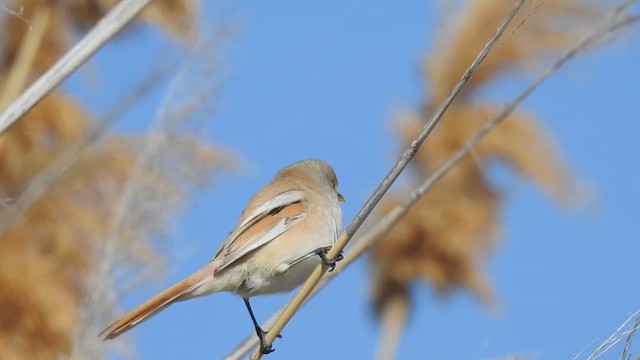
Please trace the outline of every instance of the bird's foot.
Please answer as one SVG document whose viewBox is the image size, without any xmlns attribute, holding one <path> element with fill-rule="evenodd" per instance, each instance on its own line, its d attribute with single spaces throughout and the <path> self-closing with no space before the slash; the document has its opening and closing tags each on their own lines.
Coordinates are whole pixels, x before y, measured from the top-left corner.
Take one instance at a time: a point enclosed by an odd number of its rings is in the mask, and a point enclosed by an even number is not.
<svg viewBox="0 0 640 360">
<path fill-rule="evenodd" d="M 343 257 L 342 251 L 333 259 L 328 259 L 327 254 L 331 248 L 332 247 L 326 247 L 324 248 L 319 248 L 316 253 L 321 259 L 323 263 L 329 267 L 329 272 L 333 271 L 335 268 L 337 262 L 343 260 L 344 256 Z"/>
<path fill-rule="evenodd" d="M 271 353 L 275 350 L 272 345 L 267 345 L 266 339 L 265 337 L 268 332 L 263 330 L 260 328 L 258 328 L 257 332 L 260 342 L 260 350 L 263 355 L 265 355 Z M 279 338 L 282 338 L 282 335 L 279 334 L 275 337 Z"/>
</svg>

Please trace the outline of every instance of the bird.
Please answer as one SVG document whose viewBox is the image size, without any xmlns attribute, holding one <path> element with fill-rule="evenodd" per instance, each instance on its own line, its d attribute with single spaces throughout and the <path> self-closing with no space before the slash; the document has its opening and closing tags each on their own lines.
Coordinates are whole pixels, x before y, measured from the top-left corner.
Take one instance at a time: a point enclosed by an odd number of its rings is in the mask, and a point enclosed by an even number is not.
<svg viewBox="0 0 640 360">
<path fill-rule="evenodd" d="M 337 261 L 342 260 L 342 253 L 332 260 L 327 257 L 328 250 L 334 245 L 341 230 L 341 211 L 340 202 L 344 202 L 344 198 L 338 191 L 338 180 L 332 167 L 324 161 L 315 159 L 304 159 L 279 170 L 272 180 L 254 194 L 245 207 L 235 225 L 209 262 L 188 276 L 123 315 L 100 333 L 104 340 L 116 338 L 174 303 L 223 291 L 234 293 L 242 298 L 253 322 L 253 326 L 260 341 L 260 350 L 264 355 L 273 351 L 272 345 L 267 346 L 265 339 L 266 332 L 259 326 L 250 303 L 250 298 L 259 295 L 288 292 L 300 285 L 321 262 L 333 270 Z"/>
</svg>

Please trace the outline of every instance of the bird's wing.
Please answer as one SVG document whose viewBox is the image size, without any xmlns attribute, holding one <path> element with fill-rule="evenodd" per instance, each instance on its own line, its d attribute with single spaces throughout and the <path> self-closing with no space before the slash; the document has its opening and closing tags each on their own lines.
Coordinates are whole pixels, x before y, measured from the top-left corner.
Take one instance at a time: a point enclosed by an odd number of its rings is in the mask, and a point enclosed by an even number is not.
<svg viewBox="0 0 640 360">
<path fill-rule="evenodd" d="M 229 236 L 212 260 L 221 259 L 221 264 L 216 271 L 220 271 L 238 259 L 275 239 L 303 218 L 305 214 L 304 202 L 305 194 L 304 190 L 295 189 L 284 192 L 272 197 L 253 209 L 248 206 L 235 229 L 231 232 Z"/>
</svg>

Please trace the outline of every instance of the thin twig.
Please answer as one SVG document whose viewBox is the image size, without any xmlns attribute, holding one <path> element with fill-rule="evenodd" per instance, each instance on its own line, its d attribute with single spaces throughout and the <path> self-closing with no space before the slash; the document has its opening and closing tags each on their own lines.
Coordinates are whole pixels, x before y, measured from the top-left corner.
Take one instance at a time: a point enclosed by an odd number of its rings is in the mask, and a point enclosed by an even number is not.
<svg viewBox="0 0 640 360">
<path fill-rule="evenodd" d="M 122 0 L 98 22 L 94 28 L 24 92 L 5 110 L 0 115 L 0 136 L 15 122 L 68 76 L 85 62 L 102 46 L 112 38 L 153 0 Z"/>
<path fill-rule="evenodd" d="M 405 151 L 349 225 L 328 253 L 328 258 L 335 258 L 343 249 L 357 230 L 372 211 L 379 201 L 416 153 L 427 137 L 439 122 L 453 100 L 459 93 L 470 77 L 487 55 L 492 46 L 496 43 L 522 5 L 525 0 L 517 0 L 512 8 L 491 38 L 486 44 L 447 97 L 426 124 L 419 135 Z M 321 264 L 314 271 L 290 302 L 267 335 L 265 339 L 267 346 L 271 345 L 276 337 L 281 331 L 289 320 L 300 307 L 311 292 L 327 269 L 327 265 Z M 262 355 L 258 347 L 251 356 L 252 359 L 259 359 Z"/>
<path fill-rule="evenodd" d="M 629 360 L 631 357 L 630 350 L 632 341 L 638 328 L 640 328 L 640 316 L 638 316 L 632 327 L 625 340 L 625 344 L 623 350 L 623 352 L 621 358 L 623 360 Z"/>
<path fill-rule="evenodd" d="M 306 301 L 312 297 L 356 260 L 369 250 L 393 228 L 417 201 L 465 155 L 471 151 L 480 140 L 494 127 L 509 116 L 522 101 L 563 65 L 579 53 L 585 50 L 604 33 L 619 29 L 621 24 L 630 25 L 640 20 L 637 16 L 628 16 L 614 21 L 610 16 L 604 25 L 596 29 L 567 50 L 562 56 L 505 107 L 502 112 L 492 119 L 447 161 L 443 164 L 428 178 L 399 204 L 389 211 L 361 236 L 357 237 L 353 245 L 346 254 L 343 260 L 338 263 L 334 271 L 325 275 Z M 254 347 L 258 345 L 258 338 L 252 334 L 247 337 L 224 358 L 228 360 L 239 359 L 243 357 Z M 285 309 L 284 306 L 263 323 L 263 328 L 269 328 Z M 628 6 L 626 1 L 622 6 Z"/>
<path fill-rule="evenodd" d="M 527 14 L 524 19 L 521 20 L 506 37 L 507 41 L 509 39 L 534 15 L 544 4 L 543 2 L 539 3 L 535 0 L 534 1 L 531 5 L 531 9 Z"/>
<path fill-rule="evenodd" d="M 629 323 L 637 317 L 640 317 L 640 310 L 639 309 L 627 318 L 625 322 L 621 325 L 589 356 L 586 360 L 595 360 L 603 354 L 609 349 L 616 344 L 621 341 L 622 338 L 626 336 L 632 332 L 635 332 L 636 328 L 635 325 L 632 329 L 624 331 L 623 330 L 627 325 Z"/>
<path fill-rule="evenodd" d="M 42 197 L 50 187 L 54 185 L 58 180 L 80 157 L 84 149 L 91 144 L 97 142 L 104 137 L 109 127 L 160 82 L 170 66 L 167 61 L 162 61 L 153 68 L 140 84 L 135 87 L 112 107 L 102 120 L 92 125 L 85 135 L 66 148 L 62 152 L 51 164 L 29 183 L 25 189 L 12 205 L 5 208 L 0 214 L 0 236 L 28 211 L 30 207 Z"/>
<path fill-rule="evenodd" d="M 28 26 L 31 31 L 32 29 L 32 25 L 31 21 L 24 17 L 24 5 L 19 5 L 21 6 L 17 10 L 13 10 L 6 7 L 2 5 L 0 5 L 0 9 L 4 11 L 10 15 L 18 18 L 23 21 Z M 0 21 L 3 19 L 0 15 Z"/>
</svg>

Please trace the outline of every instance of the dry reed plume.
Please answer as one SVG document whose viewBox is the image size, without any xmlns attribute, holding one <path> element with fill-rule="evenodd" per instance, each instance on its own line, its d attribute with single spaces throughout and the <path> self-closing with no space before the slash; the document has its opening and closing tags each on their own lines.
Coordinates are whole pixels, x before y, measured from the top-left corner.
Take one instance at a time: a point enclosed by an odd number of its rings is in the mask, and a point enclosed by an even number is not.
<svg viewBox="0 0 640 360">
<path fill-rule="evenodd" d="M 383 339 L 388 335 L 397 338 L 398 325 L 403 323 L 408 315 L 411 284 L 420 280 L 427 282 L 440 294 L 456 288 L 468 289 L 486 304 L 492 304 L 492 291 L 482 269 L 484 258 L 495 245 L 499 234 L 499 208 L 503 194 L 485 175 L 485 164 L 497 160 L 556 199 L 567 200 L 573 190 L 571 176 L 561 163 L 549 135 L 540 127 L 535 116 L 521 110 L 513 114 L 503 124 L 492 131 L 475 149 L 472 156 L 466 157 L 426 194 L 376 247 L 372 255 L 373 297 L 376 314 L 380 315 L 383 322 Z M 582 1 L 555 0 L 542 3 L 532 2 L 522 10 L 482 65 L 469 81 L 462 95 L 449 109 L 443 120 L 418 153 L 412 164 L 411 184 L 418 184 L 457 150 L 489 119 L 497 115 L 502 106 L 479 99 L 477 95 L 486 86 L 501 77 L 521 73 L 578 37 L 575 29 L 587 24 L 598 8 Z M 456 20 L 448 22 L 431 54 L 426 56 L 422 64 L 423 86 L 429 90 L 429 96 L 424 98 L 419 110 L 405 112 L 396 119 L 399 139 L 406 144 L 413 138 L 457 80 L 512 4 L 501 0 L 474 0 L 465 2 Z M 402 200 L 411 189 L 409 185 L 380 206 L 384 213 Z M 381 341 L 380 358 L 391 358 L 394 345 Z"/>
<path fill-rule="evenodd" d="M 74 329 L 78 324 L 86 279 L 93 271 L 95 251 L 113 229 L 113 214 L 121 193 L 135 166 L 140 139 L 111 135 L 106 140 L 90 145 L 56 183 L 16 222 L 0 236 L 0 359 L 53 359 L 70 352 Z M 48 96 L 5 133 L 0 138 L 0 222 L 3 208 L 10 207 L 12 200 L 18 197 L 33 178 L 52 163 L 63 150 L 84 136 L 95 123 L 82 108 L 58 91 Z M 129 219 L 116 236 L 118 251 L 128 264 L 144 264 L 158 258 L 150 243 L 150 238 L 167 230 L 166 225 L 179 208 L 175 206 L 186 196 L 187 188 L 204 184 L 209 178 L 211 169 L 224 163 L 218 152 L 186 136 L 178 136 L 173 139 L 171 154 L 161 160 L 168 162 L 142 168 L 137 193 L 167 200 L 171 206 L 159 202 L 145 203 L 139 217 Z M 6 16 L 2 30 L 0 68 L 0 94 L 16 94 L 60 57 L 73 41 L 71 33 L 84 31 L 99 19 L 116 1 L 84 1 L 54 2 L 41 0 L 9 1 L 7 8 L 24 8 L 24 19 L 31 19 L 39 11 L 48 6 L 46 27 L 39 45 L 29 62 L 28 76 L 17 83 L 18 89 L 3 88 L 15 67 L 14 60 L 29 37 L 30 25 L 18 16 Z M 185 0 L 156 1 L 141 16 L 141 21 L 157 25 L 179 38 L 186 38 L 192 30 L 195 3 Z M 186 169 L 189 161 L 198 163 L 198 168 L 186 175 L 176 176 L 175 172 Z"/>
</svg>

